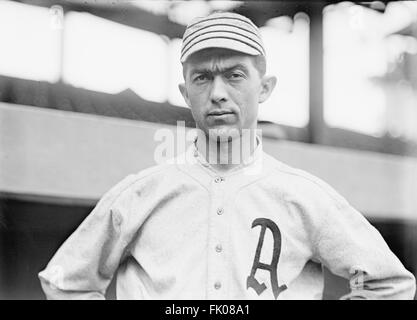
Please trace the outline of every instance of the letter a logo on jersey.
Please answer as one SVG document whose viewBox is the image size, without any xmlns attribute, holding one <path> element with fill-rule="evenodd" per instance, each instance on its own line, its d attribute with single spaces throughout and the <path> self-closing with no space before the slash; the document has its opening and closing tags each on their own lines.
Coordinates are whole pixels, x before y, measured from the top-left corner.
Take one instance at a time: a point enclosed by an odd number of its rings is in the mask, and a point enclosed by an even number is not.
<svg viewBox="0 0 417 320">
<path fill-rule="evenodd" d="M 247 289 L 251 287 L 255 290 L 259 296 L 267 287 L 264 283 L 259 283 L 255 276 L 257 269 L 262 269 L 266 270 L 270 272 L 272 290 L 276 300 L 278 295 L 287 288 L 286 285 L 279 286 L 277 276 L 277 267 L 279 259 L 281 248 L 281 234 L 279 229 L 277 225 L 271 220 L 263 218 L 259 218 L 254 220 L 252 224 L 252 229 L 256 226 L 261 226 L 261 230 L 259 239 L 251 272 L 247 279 Z M 260 257 L 262 248 L 264 241 L 265 233 L 267 228 L 272 232 L 274 243 L 273 250 L 273 254 L 271 264 L 260 263 Z"/>
</svg>

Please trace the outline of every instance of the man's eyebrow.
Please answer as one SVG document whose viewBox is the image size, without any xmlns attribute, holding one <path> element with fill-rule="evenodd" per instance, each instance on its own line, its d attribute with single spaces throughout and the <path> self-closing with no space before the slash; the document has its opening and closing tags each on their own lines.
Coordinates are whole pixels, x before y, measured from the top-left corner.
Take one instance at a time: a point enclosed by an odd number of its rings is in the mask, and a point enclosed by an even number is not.
<svg viewBox="0 0 417 320">
<path fill-rule="evenodd" d="M 196 69 L 192 69 L 190 73 L 191 76 L 195 74 L 203 74 L 210 73 L 211 71 L 211 70 L 203 68 L 194 68 Z"/>
<path fill-rule="evenodd" d="M 226 68 L 217 68 L 216 66 L 215 70 L 210 69 L 206 68 L 198 68 L 198 67 L 192 70 L 191 71 L 190 75 L 199 74 L 221 73 L 225 72 L 229 72 L 236 69 L 239 69 L 245 72 L 246 73 L 248 73 L 248 68 L 244 65 L 240 63 L 238 63 Z"/>
<path fill-rule="evenodd" d="M 231 70 L 239 69 L 245 72 L 246 73 L 250 72 L 249 71 L 247 67 L 244 64 L 238 63 L 234 65 L 230 67 L 229 67 L 222 71 L 224 72 L 233 71 Z"/>
</svg>

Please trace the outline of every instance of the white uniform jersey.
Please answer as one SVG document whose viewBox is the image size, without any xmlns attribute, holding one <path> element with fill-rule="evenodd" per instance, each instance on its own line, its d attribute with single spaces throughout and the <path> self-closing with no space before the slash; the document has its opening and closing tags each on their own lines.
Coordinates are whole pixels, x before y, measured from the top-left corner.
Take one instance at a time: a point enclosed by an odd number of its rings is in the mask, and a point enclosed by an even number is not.
<svg viewBox="0 0 417 320">
<path fill-rule="evenodd" d="M 102 299 L 113 276 L 117 274 L 117 299 L 321 299 L 324 285 L 322 266 L 329 268 L 334 274 L 350 279 L 351 292 L 342 298 L 359 298 L 412 299 L 415 292 L 415 280 L 391 251 L 377 230 L 343 198 L 323 181 L 303 171 L 292 168 L 267 155 L 259 144 L 249 162 L 221 176 L 202 158 L 193 145 L 172 163 L 156 166 L 129 176 L 105 194 L 91 213 L 65 242 L 39 276 L 47 297 L 53 299 Z"/>
</svg>

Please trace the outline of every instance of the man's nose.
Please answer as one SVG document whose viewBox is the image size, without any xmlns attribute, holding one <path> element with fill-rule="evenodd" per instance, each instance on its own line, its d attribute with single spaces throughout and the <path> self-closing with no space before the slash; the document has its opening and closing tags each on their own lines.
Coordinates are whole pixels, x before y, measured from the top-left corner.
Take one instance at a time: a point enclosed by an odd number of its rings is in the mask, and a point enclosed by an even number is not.
<svg viewBox="0 0 417 320">
<path fill-rule="evenodd" d="M 215 76 L 213 80 L 210 95 L 211 100 L 214 102 L 220 102 L 227 101 L 227 93 L 226 84 L 222 78 L 221 76 Z"/>
</svg>

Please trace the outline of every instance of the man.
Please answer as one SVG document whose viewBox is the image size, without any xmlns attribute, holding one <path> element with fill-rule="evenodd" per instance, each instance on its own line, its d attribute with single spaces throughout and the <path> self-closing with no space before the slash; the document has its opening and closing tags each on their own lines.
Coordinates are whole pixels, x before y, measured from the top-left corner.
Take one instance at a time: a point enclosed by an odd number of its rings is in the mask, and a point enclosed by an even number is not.
<svg viewBox="0 0 417 320">
<path fill-rule="evenodd" d="M 258 104 L 268 99 L 277 79 L 265 75 L 265 50 L 257 27 L 248 19 L 240 15 L 220 12 L 192 21 L 184 33 L 181 59 L 185 81 L 179 88 L 190 108 L 199 130 L 195 141 L 187 151 L 173 162 L 160 165 L 129 176 L 104 195 L 93 211 L 62 246 L 39 276 L 47 297 L 55 299 L 102 299 L 113 276 L 117 274 L 117 299 L 321 299 L 323 292 L 322 266 L 327 266 L 334 274 L 350 279 L 351 291 L 343 299 L 409 299 L 414 297 L 415 280 L 388 247 L 379 233 L 333 189 L 316 177 L 283 164 L 262 151 L 262 140 L 255 134 Z"/>
</svg>

